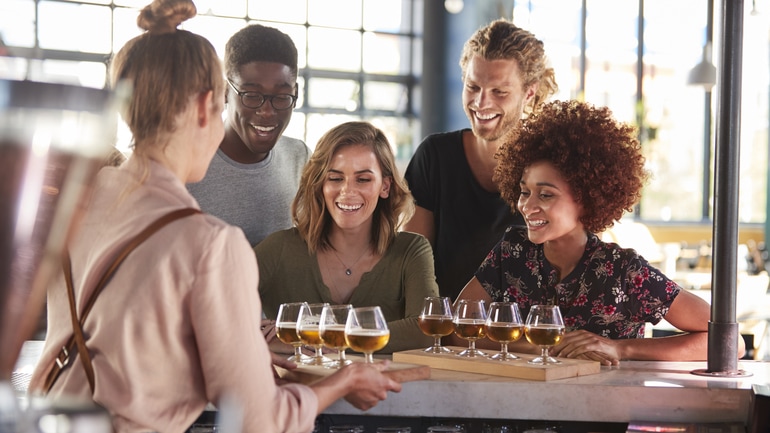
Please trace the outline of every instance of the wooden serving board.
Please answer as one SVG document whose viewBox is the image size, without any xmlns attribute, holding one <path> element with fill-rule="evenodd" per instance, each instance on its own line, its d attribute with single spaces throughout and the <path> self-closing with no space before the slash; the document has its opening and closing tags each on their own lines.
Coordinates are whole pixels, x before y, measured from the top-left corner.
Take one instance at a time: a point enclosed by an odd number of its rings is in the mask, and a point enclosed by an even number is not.
<svg viewBox="0 0 770 433">
<path fill-rule="evenodd" d="M 383 373 L 399 383 L 429 379 L 430 377 L 430 367 L 422 364 L 417 364 L 397 362 L 390 362 L 389 366 Z M 310 384 L 322 378 L 332 374 L 337 370 L 333 368 L 326 368 L 322 366 L 303 365 L 299 365 L 295 370 L 287 370 L 279 367 L 275 367 L 278 372 L 280 377 L 296 383 Z M 364 362 L 363 357 L 349 356 L 347 358 L 354 362 Z M 375 360 L 375 362 L 382 362 L 382 360 Z"/>
<path fill-rule="evenodd" d="M 560 358 L 561 364 L 537 365 L 527 363 L 537 355 L 514 353 L 522 359 L 504 362 L 481 357 L 473 358 L 460 358 L 456 354 L 465 349 L 464 347 L 450 347 L 454 353 L 441 354 L 425 353 L 423 349 L 410 350 L 393 353 L 393 361 L 397 362 L 427 365 L 433 368 L 458 371 L 544 381 L 560 379 L 600 373 L 600 363 L 595 361 Z M 486 354 L 494 351 L 483 350 Z"/>
</svg>

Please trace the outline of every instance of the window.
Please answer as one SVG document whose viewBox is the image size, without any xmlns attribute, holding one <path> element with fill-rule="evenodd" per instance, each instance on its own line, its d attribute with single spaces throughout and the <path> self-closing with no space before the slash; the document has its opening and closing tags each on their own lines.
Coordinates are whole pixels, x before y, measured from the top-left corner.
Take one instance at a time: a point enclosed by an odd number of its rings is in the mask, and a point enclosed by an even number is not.
<svg viewBox="0 0 770 433">
<path fill-rule="evenodd" d="M 702 87 L 686 85 L 689 72 L 701 59 L 706 38 L 707 0 L 644 0 L 641 21 L 638 2 L 603 0 L 565 0 L 558 3 L 546 0 L 515 1 L 514 22 L 530 30 L 544 42 L 560 87 L 557 99 L 574 98 L 609 107 L 619 120 L 631 122 L 640 127 L 640 138 L 652 177 L 644 191 L 637 215 L 647 221 L 698 222 L 713 218 L 713 158 L 716 106 L 718 95 L 715 86 L 711 99 L 711 120 L 706 117 L 706 93 Z M 764 223 L 766 218 L 768 171 L 768 94 L 770 71 L 768 52 L 770 28 L 770 2 L 757 0 L 747 4 L 744 19 L 744 37 L 741 122 L 741 148 L 739 218 L 742 223 Z M 718 14 L 714 19 L 714 40 L 719 41 Z M 586 8 L 585 31 L 581 23 L 584 3 Z M 637 71 L 641 44 L 641 77 Z M 714 63 L 718 65 L 718 49 L 714 46 Z M 581 50 L 581 37 L 585 34 L 585 50 Z M 710 123 L 710 141 L 705 131 Z M 640 38 L 639 21 L 644 22 Z M 585 66 L 581 71 L 583 55 Z"/>
<path fill-rule="evenodd" d="M 277 28 L 291 36 L 298 48 L 300 97 L 286 135 L 302 139 L 312 148 L 323 133 L 340 122 L 351 120 L 367 120 L 383 129 L 401 159 L 409 159 L 412 145 L 419 133 L 419 122 L 415 108 L 421 53 L 422 0 L 228 0 L 195 0 L 199 15 L 183 24 L 183 28 L 207 37 L 222 57 L 226 42 L 233 33 L 247 24 L 258 23 Z M 135 23 L 138 12 L 150 0 L 4 0 L 0 6 L 0 34 L 13 57 L 0 57 L 0 76 L 13 79 L 25 78 L 103 88 L 107 80 L 106 60 L 130 39 L 142 33 Z M 126 127 L 120 129 L 119 146 L 126 150 L 131 139 Z M 80 22 L 89 22 L 88 26 L 72 32 L 71 25 Z"/>
</svg>

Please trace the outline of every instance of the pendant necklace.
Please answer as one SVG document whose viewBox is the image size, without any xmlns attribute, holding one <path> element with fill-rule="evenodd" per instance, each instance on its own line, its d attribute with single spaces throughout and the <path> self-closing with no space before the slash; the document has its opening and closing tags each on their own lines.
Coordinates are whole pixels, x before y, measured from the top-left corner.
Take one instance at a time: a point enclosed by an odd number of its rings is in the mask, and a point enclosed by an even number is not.
<svg viewBox="0 0 770 433">
<path fill-rule="evenodd" d="M 362 258 L 369 249 L 370 248 L 366 248 L 351 266 L 348 266 L 345 264 L 337 253 L 336 248 L 335 250 L 332 246 L 332 251 L 338 260 L 343 266 L 346 270 L 344 271 L 347 276 L 351 276 L 352 274 L 352 269 Z"/>
</svg>

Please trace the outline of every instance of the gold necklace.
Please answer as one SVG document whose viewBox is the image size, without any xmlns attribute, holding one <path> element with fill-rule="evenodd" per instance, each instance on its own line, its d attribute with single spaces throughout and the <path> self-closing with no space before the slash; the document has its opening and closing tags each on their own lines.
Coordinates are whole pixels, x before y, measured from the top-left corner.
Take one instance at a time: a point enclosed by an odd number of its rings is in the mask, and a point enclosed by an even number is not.
<svg viewBox="0 0 770 433">
<path fill-rule="evenodd" d="M 369 249 L 368 247 L 365 249 L 363 251 L 356 261 L 350 266 L 348 266 L 345 264 L 337 253 L 336 249 L 333 246 L 331 249 L 334 254 L 340 263 L 342 264 L 345 269 L 344 273 L 348 276 L 352 276 L 352 268 L 362 259 L 365 254 Z"/>
</svg>

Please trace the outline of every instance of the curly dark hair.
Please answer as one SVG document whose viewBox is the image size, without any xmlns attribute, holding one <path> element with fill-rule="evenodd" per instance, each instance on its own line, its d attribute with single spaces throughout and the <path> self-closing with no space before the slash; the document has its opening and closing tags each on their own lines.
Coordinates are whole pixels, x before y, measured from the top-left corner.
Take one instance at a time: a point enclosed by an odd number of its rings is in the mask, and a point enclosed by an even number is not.
<svg viewBox="0 0 770 433">
<path fill-rule="evenodd" d="M 517 131 L 508 137 L 497 153 L 498 163 L 493 179 L 497 182 L 502 198 L 508 202 L 514 212 L 521 192 L 520 182 L 525 169 L 535 162 L 548 161 L 560 172 L 569 186 L 576 201 L 582 205 L 583 213 L 580 220 L 589 232 L 597 233 L 612 226 L 626 211 L 630 212 L 641 197 L 641 191 L 649 175 L 644 166 L 645 162 L 634 126 L 614 120 L 608 107 L 596 107 L 579 101 L 554 101 L 544 105 L 541 111 L 522 121 Z"/>
<path fill-rule="evenodd" d="M 231 79 L 241 65 L 259 61 L 280 63 L 289 67 L 296 80 L 298 72 L 298 54 L 296 46 L 289 36 L 277 29 L 257 24 L 252 24 L 243 28 L 230 37 L 225 48 L 225 74 Z"/>
</svg>

